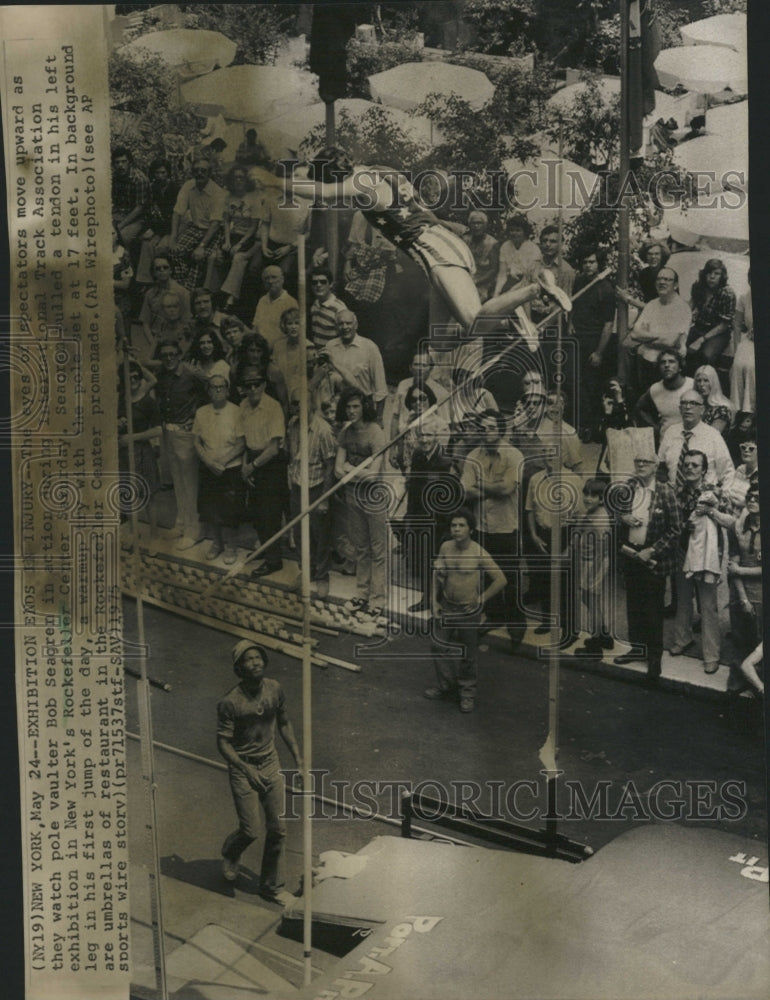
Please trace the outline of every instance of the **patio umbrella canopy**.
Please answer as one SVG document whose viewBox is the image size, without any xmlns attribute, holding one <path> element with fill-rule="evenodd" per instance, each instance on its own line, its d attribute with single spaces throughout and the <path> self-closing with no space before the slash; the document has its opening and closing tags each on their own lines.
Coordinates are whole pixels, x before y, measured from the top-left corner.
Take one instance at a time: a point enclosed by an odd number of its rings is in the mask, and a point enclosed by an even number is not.
<svg viewBox="0 0 770 1000">
<path fill-rule="evenodd" d="M 467 101 L 474 110 L 480 110 L 494 95 L 494 87 L 485 74 L 479 71 L 442 62 L 428 61 L 403 64 L 369 77 L 370 91 L 373 99 L 391 107 L 409 110 L 416 108 L 432 93 L 447 95 L 453 94 Z"/>
<path fill-rule="evenodd" d="M 599 176 L 566 159 L 559 159 L 558 154 L 549 150 L 543 150 L 539 156 L 526 161 L 511 159 L 503 161 L 502 166 L 515 184 L 515 200 L 520 209 L 527 217 L 530 222 L 538 224 L 553 220 L 557 217 L 561 206 L 563 219 L 569 219 L 578 215 L 590 205 L 592 192 L 597 189 L 600 182 Z"/>
<path fill-rule="evenodd" d="M 737 12 L 717 15 L 691 23 L 679 29 L 683 42 L 686 46 L 707 44 L 731 48 L 740 52 L 745 52 L 747 41 L 746 35 L 747 31 L 746 14 Z"/>
<path fill-rule="evenodd" d="M 719 106 L 708 109 L 706 113 L 706 130 L 709 135 L 729 136 L 733 142 L 741 144 L 745 147 L 748 143 L 749 109 L 749 101 L 742 101 L 737 103 Z"/>
<path fill-rule="evenodd" d="M 228 67 L 235 57 L 238 45 L 219 32 L 194 29 L 173 29 L 149 33 L 133 40 L 121 49 L 122 54 L 137 55 L 146 52 L 160 56 L 167 63 L 183 78 L 192 78 L 210 73 L 217 67 Z"/>
<path fill-rule="evenodd" d="M 747 144 L 745 137 L 742 141 L 728 135 L 707 135 L 680 144 L 673 151 L 673 160 L 690 173 L 700 175 L 700 183 L 704 189 L 713 192 L 725 189 L 747 191 L 749 169 Z M 709 172 L 715 176 L 707 178 L 702 176 L 703 172 Z"/>
<path fill-rule="evenodd" d="M 260 137 L 272 156 L 279 156 L 296 151 L 312 130 L 325 122 L 325 105 L 321 102 L 296 110 L 272 120 L 263 127 Z M 347 116 L 354 121 L 359 121 L 366 115 L 373 114 L 386 125 L 391 124 L 402 129 L 412 141 L 431 147 L 437 140 L 437 136 L 429 119 L 362 99 L 352 98 L 335 101 L 335 113 L 338 119 L 342 116 Z"/>
<path fill-rule="evenodd" d="M 588 87 L 588 81 L 582 80 L 575 83 L 569 84 L 556 91 L 547 101 L 549 106 L 563 109 L 568 107 L 574 99 L 586 91 Z M 608 101 L 620 94 L 620 78 L 613 76 L 600 76 L 597 80 L 599 90 L 603 100 Z"/>
<path fill-rule="evenodd" d="M 185 84 L 181 89 L 183 101 L 196 105 L 200 114 L 214 116 L 221 112 L 226 119 L 257 125 L 272 120 L 300 105 L 315 103 L 318 99 L 316 76 L 303 71 L 281 66 L 242 65 L 219 70 Z"/>
<path fill-rule="evenodd" d="M 714 197 L 715 206 L 701 205 L 684 209 L 665 209 L 664 214 L 664 224 L 675 241 L 689 247 L 701 249 L 707 248 L 740 254 L 749 249 L 749 226 L 748 203 L 737 194 L 729 193 Z"/>
<path fill-rule="evenodd" d="M 728 88 L 739 94 L 747 93 L 747 69 L 745 53 L 739 53 L 729 48 L 705 44 L 673 48 L 662 50 L 654 62 L 660 85 L 671 90 L 678 85 L 698 93 L 715 93 Z"/>
</svg>

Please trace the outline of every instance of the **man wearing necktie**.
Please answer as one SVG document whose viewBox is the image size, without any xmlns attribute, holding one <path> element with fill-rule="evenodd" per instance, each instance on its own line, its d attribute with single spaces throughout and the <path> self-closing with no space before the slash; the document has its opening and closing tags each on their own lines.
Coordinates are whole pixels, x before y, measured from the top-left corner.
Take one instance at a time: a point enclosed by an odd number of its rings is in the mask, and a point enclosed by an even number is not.
<svg viewBox="0 0 770 1000">
<path fill-rule="evenodd" d="M 658 482 L 656 478 L 658 464 L 654 453 L 641 446 L 634 457 L 635 476 L 626 483 L 618 484 L 608 492 L 608 506 L 618 519 L 620 527 L 619 536 L 626 593 L 629 652 L 615 658 L 613 663 L 620 665 L 647 660 L 649 681 L 654 684 L 660 676 L 663 645 L 664 604 L 666 577 L 675 569 L 677 547 L 682 528 L 679 510 L 673 488 L 667 483 Z"/>
</svg>

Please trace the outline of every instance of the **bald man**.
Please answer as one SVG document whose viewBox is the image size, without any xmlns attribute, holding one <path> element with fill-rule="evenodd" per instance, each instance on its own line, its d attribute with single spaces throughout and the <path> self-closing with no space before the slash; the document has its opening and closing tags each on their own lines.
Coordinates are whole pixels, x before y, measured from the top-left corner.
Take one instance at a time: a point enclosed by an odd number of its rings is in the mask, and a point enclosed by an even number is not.
<svg viewBox="0 0 770 1000">
<path fill-rule="evenodd" d="M 371 398 L 377 411 L 378 421 L 381 421 L 387 390 L 383 361 L 378 347 L 373 341 L 358 335 L 358 320 L 352 311 L 345 309 L 338 315 L 337 322 L 338 336 L 328 342 L 319 357 L 326 359 L 327 363 L 338 373 L 346 385 L 360 389 L 364 394 Z"/>
<path fill-rule="evenodd" d="M 280 323 L 281 316 L 285 310 L 291 308 L 298 309 L 298 303 L 284 288 L 285 275 L 279 265 L 268 265 L 262 272 L 262 281 L 266 292 L 258 301 L 253 321 L 253 328 L 266 339 L 271 348 L 283 335 Z"/>
</svg>

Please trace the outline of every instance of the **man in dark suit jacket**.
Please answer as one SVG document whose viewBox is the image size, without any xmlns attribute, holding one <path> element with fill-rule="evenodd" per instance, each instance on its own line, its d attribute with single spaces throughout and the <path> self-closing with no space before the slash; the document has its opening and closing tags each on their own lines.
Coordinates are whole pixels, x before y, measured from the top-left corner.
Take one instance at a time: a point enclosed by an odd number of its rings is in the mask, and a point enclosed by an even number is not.
<svg viewBox="0 0 770 1000">
<path fill-rule="evenodd" d="M 609 491 L 609 506 L 620 524 L 621 563 L 625 579 L 630 652 L 614 658 L 614 663 L 620 665 L 646 660 L 648 667 L 648 680 L 654 684 L 660 676 L 663 644 L 664 605 L 666 578 L 675 569 L 677 548 L 682 529 L 680 513 L 673 487 L 656 481 L 657 460 L 653 452 L 640 448 L 634 457 L 635 475 L 626 483 L 617 485 Z"/>
<path fill-rule="evenodd" d="M 420 601 L 409 607 L 409 611 L 416 612 L 431 609 L 431 561 L 437 554 L 441 544 L 448 536 L 449 521 L 455 510 L 462 508 L 465 494 L 451 460 L 443 452 L 435 425 L 428 421 L 418 429 L 418 447 L 414 452 L 406 484 L 407 508 L 403 526 L 407 533 L 414 532 L 415 544 L 422 527 L 428 523 L 432 532 L 431 550 L 429 554 L 421 550 L 410 553 L 415 557 L 414 573 L 421 580 L 422 596 Z"/>
</svg>

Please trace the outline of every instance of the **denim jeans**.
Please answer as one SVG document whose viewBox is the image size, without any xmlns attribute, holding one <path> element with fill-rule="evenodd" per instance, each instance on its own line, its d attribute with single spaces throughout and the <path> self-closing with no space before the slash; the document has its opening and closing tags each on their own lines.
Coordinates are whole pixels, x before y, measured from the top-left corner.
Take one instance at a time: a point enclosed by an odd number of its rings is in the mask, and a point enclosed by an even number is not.
<svg viewBox="0 0 770 1000">
<path fill-rule="evenodd" d="M 286 829 L 282 817 L 285 801 L 285 785 L 277 753 L 273 750 L 253 764 L 264 784 L 264 791 L 258 791 L 251 787 L 243 771 L 228 764 L 229 780 L 240 827 L 226 837 L 221 850 L 222 856 L 237 862 L 245 850 L 265 832 L 260 874 L 260 890 L 277 891 L 284 883 L 279 871 L 279 866 L 286 834 Z M 264 825 L 261 817 L 264 811 Z"/>
</svg>

